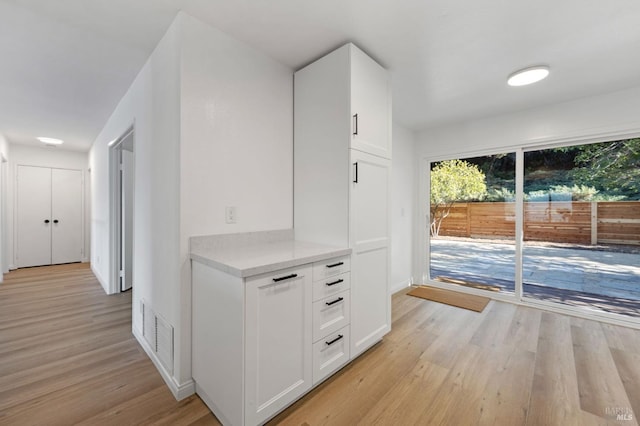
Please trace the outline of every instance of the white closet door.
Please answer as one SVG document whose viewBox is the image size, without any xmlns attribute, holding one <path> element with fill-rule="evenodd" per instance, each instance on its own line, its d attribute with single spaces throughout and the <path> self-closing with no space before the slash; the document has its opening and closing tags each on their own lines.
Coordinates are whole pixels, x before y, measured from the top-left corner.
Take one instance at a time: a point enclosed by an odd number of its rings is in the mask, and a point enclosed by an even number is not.
<svg viewBox="0 0 640 426">
<path fill-rule="evenodd" d="M 390 268 L 389 193 L 392 161 L 351 149 L 351 156 L 353 167 L 351 189 L 351 246 L 353 250 L 351 264 L 351 357 L 353 358 L 381 339 L 390 329 L 391 322 L 390 309 L 390 297 L 388 287 Z"/>
<path fill-rule="evenodd" d="M 76 262 L 80 262 L 82 257 L 82 175 L 80 170 L 51 169 L 51 220 L 52 229 L 51 234 L 51 263 L 55 264 Z"/>
<path fill-rule="evenodd" d="M 17 179 L 17 242 L 16 261 L 18 267 L 26 267 L 51 264 L 51 230 L 52 224 L 51 219 L 51 168 L 24 166 L 18 166 Z"/>
</svg>

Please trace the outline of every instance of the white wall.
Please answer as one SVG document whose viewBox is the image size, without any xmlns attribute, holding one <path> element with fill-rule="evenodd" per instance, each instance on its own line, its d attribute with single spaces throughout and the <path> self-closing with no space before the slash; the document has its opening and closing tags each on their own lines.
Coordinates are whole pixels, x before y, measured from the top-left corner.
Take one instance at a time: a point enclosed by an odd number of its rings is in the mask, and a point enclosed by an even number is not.
<svg viewBox="0 0 640 426">
<path fill-rule="evenodd" d="M 180 74 L 179 54 L 180 22 L 176 19 L 162 39 L 114 111 L 95 141 L 90 152 L 90 165 L 92 172 L 92 269 L 108 293 L 111 277 L 110 256 L 110 217 L 109 142 L 120 137 L 131 125 L 135 124 L 134 146 L 135 156 L 134 191 L 135 195 L 134 212 L 133 328 L 141 333 L 141 317 L 139 300 L 143 299 L 158 314 L 175 327 L 179 324 L 179 202 Z"/>
<path fill-rule="evenodd" d="M 293 227 L 293 71 L 236 39 L 187 15 L 183 15 L 181 110 L 182 119 L 180 152 L 181 164 L 181 223 L 180 262 L 182 274 L 181 301 L 182 325 L 179 357 L 181 366 L 181 380 L 191 377 L 190 364 L 191 286 L 188 238 L 197 235 L 281 229 Z M 237 210 L 237 224 L 225 224 L 225 206 L 235 206 Z"/>
<path fill-rule="evenodd" d="M 423 158 L 523 145 L 533 145 L 565 139 L 569 139 L 640 130 L 640 86 L 634 88 L 593 97 L 583 98 L 576 100 L 499 116 L 453 124 L 448 126 L 430 129 L 418 133 L 416 148 L 419 156 Z"/>
<path fill-rule="evenodd" d="M 413 257 L 413 233 L 414 201 L 416 194 L 414 182 L 416 165 L 414 144 L 416 135 L 410 130 L 394 123 L 393 130 L 392 174 L 391 183 L 391 238 L 391 291 L 395 292 L 411 284 Z"/>
<path fill-rule="evenodd" d="M 0 133 L 0 282 L 3 282 L 3 274 L 9 271 L 9 252 L 8 254 L 9 244 L 8 207 L 8 170 L 9 148 L 9 144 L 5 136 Z"/>
<path fill-rule="evenodd" d="M 6 159 L 8 156 L 8 146 L 9 144 L 4 135 L 0 133 L 0 154 L 4 156 Z"/>
<path fill-rule="evenodd" d="M 69 151 L 58 147 L 38 147 L 10 144 L 11 157 L 9 161 L 8 194 L 8 248 L 9 268 L 13 270 L 16 266 L 15 255 L 15 244 L 18 238 L 15 233 L 16 197 L 16 182 L 17 166 L 24 165 L 57 168 L 74 169 L 82 171 L 84 189 L 83 194 L 83 202 L 84 208 L 83 217 L 84 237 L 82 262 L 89 261 L 90 251 L 90 229 L 89 224 L 90 192 L 88 162 L 88 152 Z"/>
<path fill-rule="evenodd" d="M 292 71 L 264 55 L 187 15 L 180 13 L 110 118 L 92 147 L 90 158 L 93 177 L 92 221 L 93 239 L 92 261 L 95 272 L 107 288 L 110 273 L 108 143 L 118 137 L 135 121 L 135 167 L 133 328 L 141 333 L 140 299 L 173 326 L 175 338 L 173 384 L 181 393 L 191 383 L 191 314 L 190 265 L 188 258 L 188 238 L 193 235 L 287 228 L 292 227 Z M 237 206 L 237 225 L 225 224 L 224 206 Z"/>
</svg>

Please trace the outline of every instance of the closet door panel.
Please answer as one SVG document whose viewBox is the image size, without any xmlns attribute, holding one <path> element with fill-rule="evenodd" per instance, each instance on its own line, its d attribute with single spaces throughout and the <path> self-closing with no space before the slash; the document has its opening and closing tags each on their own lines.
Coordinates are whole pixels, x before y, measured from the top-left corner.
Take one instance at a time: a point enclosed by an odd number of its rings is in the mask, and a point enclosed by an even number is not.
<svg viewBox="0 0 640 426">
<path fill-rule="evenodd" d="M 52 228 L 51 232 L 52 264 L 80 262 L 82 257 L 82 175 L 80 170 L 52 169 L 51 174 L 52 178 L 51 193 Z"/>
<path fill-rule="evenodd" d="M 18 166 L 17 175 L 17 217 L 16 222 L 17 228 L 16 233 L 17 237 L 16 248 L 16 262 L 18 267 L 27 267 L 51 264 L 51 229 L 52 225 L 51 216 L 51 168 L 28 166 Z"/>
</svg>

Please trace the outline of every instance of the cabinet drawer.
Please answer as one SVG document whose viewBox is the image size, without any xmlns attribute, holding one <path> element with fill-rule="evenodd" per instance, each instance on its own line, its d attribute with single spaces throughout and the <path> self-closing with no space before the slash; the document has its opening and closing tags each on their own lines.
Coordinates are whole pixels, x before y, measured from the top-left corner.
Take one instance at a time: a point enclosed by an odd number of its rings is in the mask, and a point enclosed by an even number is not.
<svg viewBox="0 0 640 426">
<path fill-rule="evenodd" d="M 350 292 L 347 290 L 313 303 L 313 342 L 317 341 L 345 326 L 349 324 L 350 320 Z"/>
<path fill-rule="evenodd" d="M 254 285 L 258 287 L 271 284 L 285 284 L 290 281 L 296 281 L 310 275 L 311 271 L 308 264 L 292 268 L 283 269 L 246 278 L 246 283 Z"/>
<path fill-rule="evenodd" d="M 313 345 L 313 384 L 315 385 L 337 370 L 349 360 L 350 336 L 350 330 L 348 325 L 320 340 Z"/>
<path fill-rule="evenodd" d="M 317 301 L 321 299 L 329 297 L 349 289 L 350 287 L 350 272 L 345 272 L 345 273 L 314 282 L 313 285 L 313 301 Z"/>
<path fill-rule="evenodd" d="M 313 280 L 315 281 L 324 279 L 328 277 L 339 275 L 345 272 L 350 271 L 350 256 L 342 256 L 344 257 L 333 258 L 325 261 L 313 263 Z"/>
</svg>

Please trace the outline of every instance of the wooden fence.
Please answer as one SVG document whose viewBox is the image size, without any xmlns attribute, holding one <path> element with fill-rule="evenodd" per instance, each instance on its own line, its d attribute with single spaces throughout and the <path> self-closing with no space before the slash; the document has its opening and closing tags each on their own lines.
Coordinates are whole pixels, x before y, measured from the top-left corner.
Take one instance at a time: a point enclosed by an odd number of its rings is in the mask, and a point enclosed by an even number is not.
<svg viewBox="0 0 640 426">
<path fill-rule="evenodd" d="M 591 202 L 550 201 L 546 202 L 524 202 L 524 240 L 587 244 L 607 243 L 612 244 L 629 244 L 640 245 L 640 201 L 614 202 Z M 513 238 L 515 234 L 515 203 L 499 202 L 483 202 L 481 203 L 457 203 L 452 206 L 449 216 L 442 222 L 439 235 L 481 238 Z"/>
</svg>

